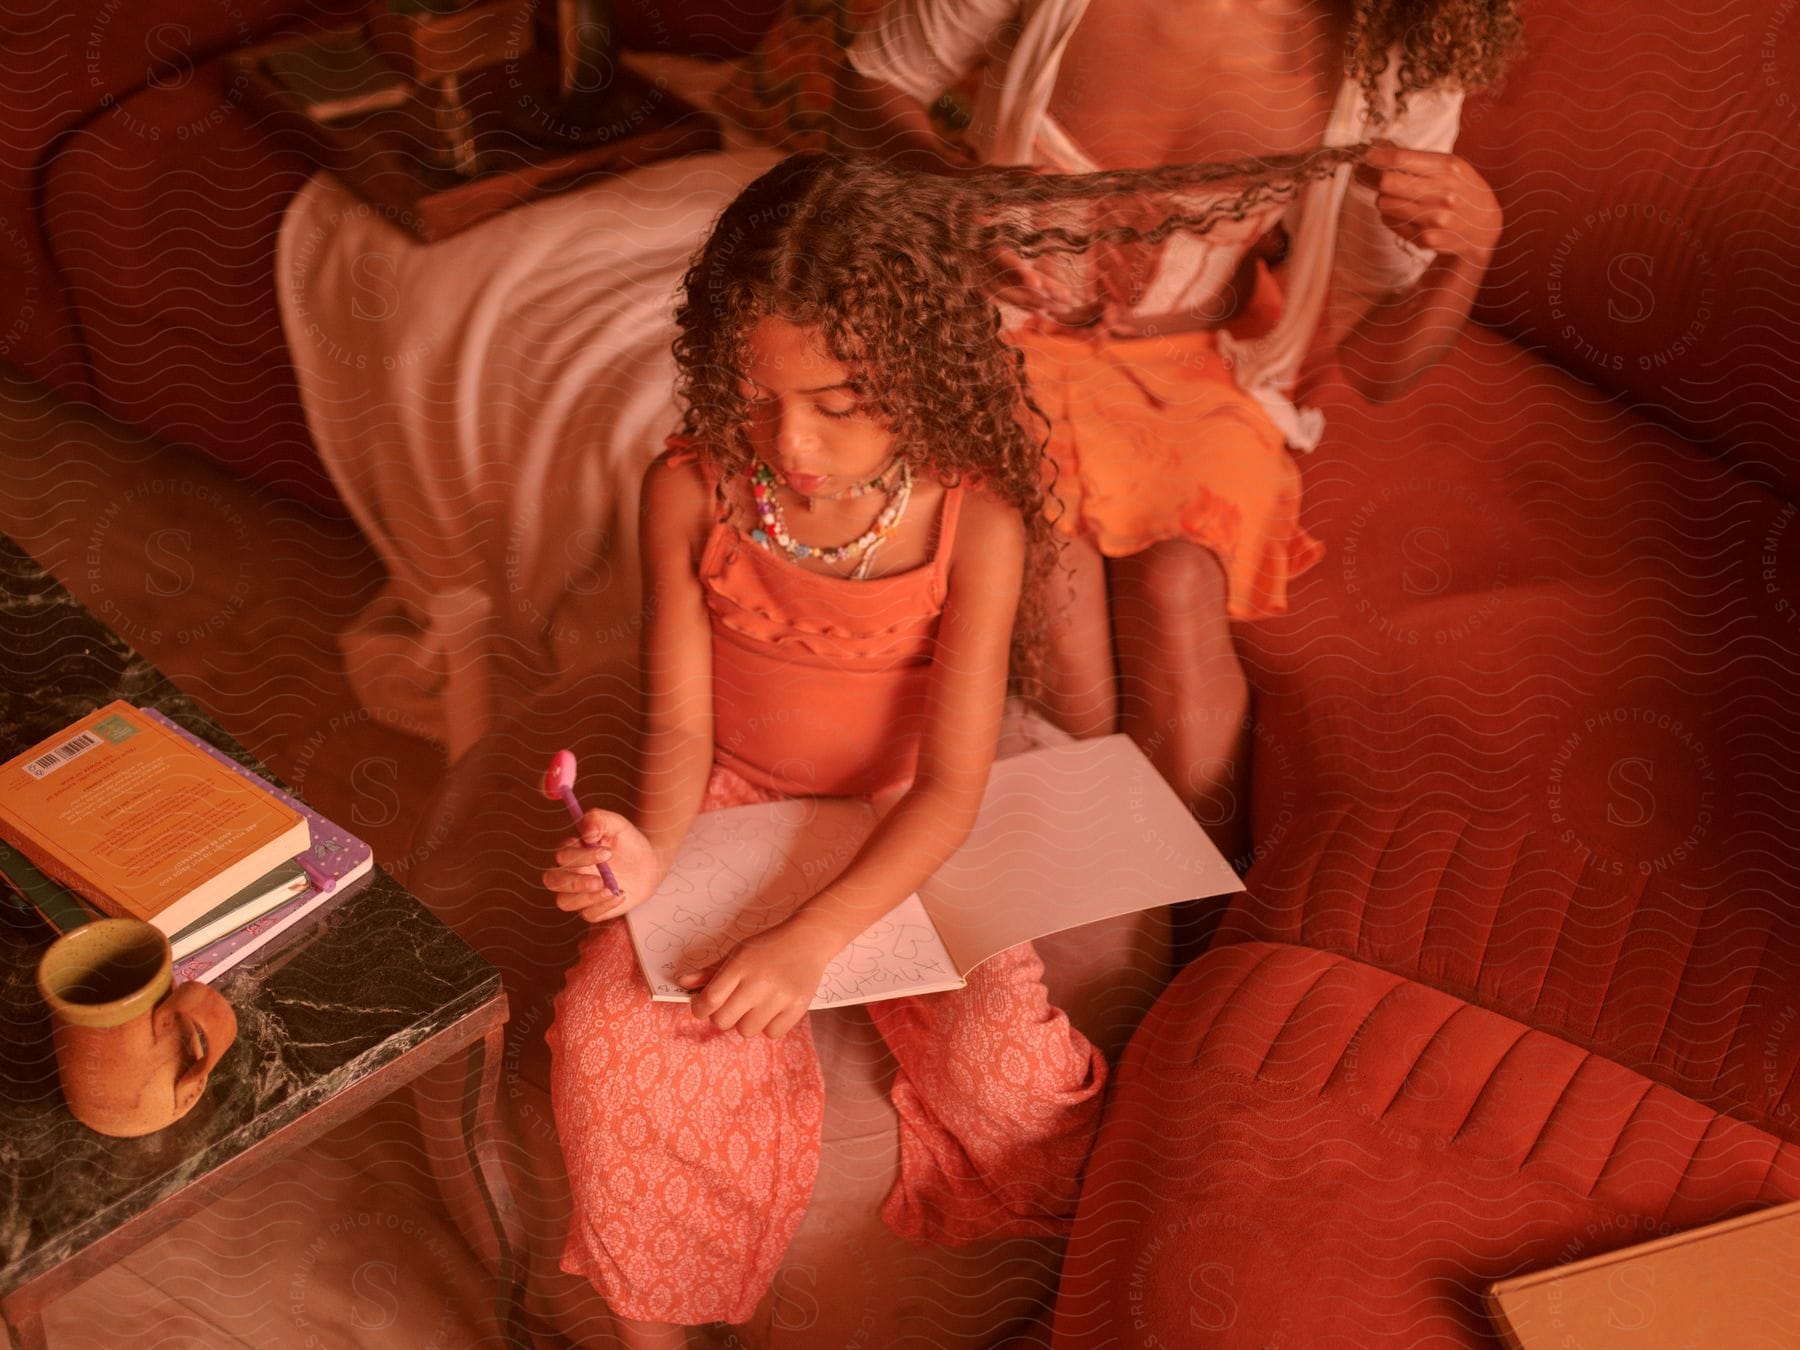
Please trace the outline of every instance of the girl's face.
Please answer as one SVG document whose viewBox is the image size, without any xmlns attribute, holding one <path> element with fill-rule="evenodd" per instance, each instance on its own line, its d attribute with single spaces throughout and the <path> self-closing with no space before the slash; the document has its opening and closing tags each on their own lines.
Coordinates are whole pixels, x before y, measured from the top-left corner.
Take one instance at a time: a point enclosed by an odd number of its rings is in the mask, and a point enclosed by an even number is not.
<svg viewBox="0 0 1800 1350">
<path fill-rule="evenodd" d="M 853 370 L 831 357 L 818 332 L 772 316 L 760 319 L 747 335 L 748 355 L 742 392 L 748 403 L 746 432 L 752 451 L 799 493 L 809 496 L 831 496 L 876 476 L 894 455 L 891 430 L 864 408 L 852 385 Z"/>
</svg>

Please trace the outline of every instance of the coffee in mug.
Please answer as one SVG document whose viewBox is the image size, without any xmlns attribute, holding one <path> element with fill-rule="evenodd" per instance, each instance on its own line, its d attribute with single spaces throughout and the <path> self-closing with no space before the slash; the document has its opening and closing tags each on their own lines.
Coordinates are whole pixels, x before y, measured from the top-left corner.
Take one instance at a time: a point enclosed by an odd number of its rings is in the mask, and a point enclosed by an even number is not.
<svg viewBox="0 0 1800 1350">
<path fill-rule="evenodd" d="M 153 925 L 132 919 L 102 919 L 78 927 L 52 943 L 38 963 L 37 986 L 50 1009 L 60 1081 L 71 1112 L 90 1129 L 114 1137 L 136 1137 L 159 1130 L 185 1115 L 201 1097 L 211 1070 L 236 1037 L 236 1017 L 229 1003 L 216 990 L 196 982 L 173 985 L 169 939 Z"/>
</svg>

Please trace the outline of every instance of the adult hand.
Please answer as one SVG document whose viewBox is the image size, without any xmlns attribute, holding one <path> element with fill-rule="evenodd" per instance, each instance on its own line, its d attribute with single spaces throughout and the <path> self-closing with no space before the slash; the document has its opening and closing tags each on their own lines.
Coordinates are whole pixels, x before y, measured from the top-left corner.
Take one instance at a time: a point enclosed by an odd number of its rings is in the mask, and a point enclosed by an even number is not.
<svg viewBox="0 0 1800 1350">
<path fill-rule="evenodd" d="M 578 836 L 565 839 L 555 855 L 556 866 L 543 872 L 542 883 L 554 893 L 558 908 L 577 913 L 591 923 L 619 916 L 650 896 L 662 879 L 662 865 L 652 845 L 628 818 L 595 808 L 582 815 Z M 621 888 L 622 894 L 611 893 L 601 878 L 596 864 L 606 860 Z"/>
<path fill-rule="evenodd" d="M 677 979 L 685 987 L 699 990 L 690 1006 L 695 1017 L 712 1021 L 720 1030 L 736 1029 L 743 1038 L 761 1034 L 778 1041 L 799 1022 L 816 996 L 824 970 L 842 945 L 813 927 L 801 927 L 791 919 L 750 938 L 736 946 L 714 970 L 689 972 Z"/>
<path fill-rule="evenodd" d="M 1359 181 L 1375 189 L 1381 221 L 1396 235 L 1420 248 L 1461 259 L 1485 270 L 1499 241 L 1504 215 L 1490 186 L 1467 161 L 1453 154 L 1409 149 L 1389 144 L 1375 144 L 1356 173 Z"/>
</svg>

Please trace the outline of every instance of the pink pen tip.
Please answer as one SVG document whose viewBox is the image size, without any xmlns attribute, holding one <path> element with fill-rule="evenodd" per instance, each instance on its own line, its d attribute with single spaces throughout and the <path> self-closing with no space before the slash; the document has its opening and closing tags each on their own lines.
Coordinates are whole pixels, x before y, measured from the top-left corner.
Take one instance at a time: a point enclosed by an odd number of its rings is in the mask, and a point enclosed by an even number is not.
<svg viewBox="0 0 1800 1350">
<path fill-rule="evenodd" d="M 576 780 L 576 760 L 571 751 L 564 749 L 555 753 L 544 776 L 544 796 L 554 800 L 562 798 L 564 794 L 572 789 Z"/>
<path fill-rule="evenodd" d="M 565 749 L 554 754 L 546 772 L 543 791 L 547 797 L 564 802 L 572 820 L 579 826 L 584 815 L 573 790 L 576 777 L 576 761 L 573 753 Z M 597 863 L 597 871 L 610 892 L 615 896 L 623 898 L 623 892 L 612 870 L 604 860 Z"/>
</svg>

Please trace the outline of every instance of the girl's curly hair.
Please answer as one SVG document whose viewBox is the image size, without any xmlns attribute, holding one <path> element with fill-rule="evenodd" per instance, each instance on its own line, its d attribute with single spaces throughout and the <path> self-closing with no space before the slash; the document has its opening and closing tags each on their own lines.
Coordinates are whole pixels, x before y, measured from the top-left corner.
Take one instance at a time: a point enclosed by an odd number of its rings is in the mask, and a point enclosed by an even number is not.
<svg viewBox="0 0 1800 1350">
<path fill-rule="evenodd" d="M 1022 354 L 1003 339 L 1001 313 L 992 298 L 998 254 L 1079 253 L 1104 243 L 1156 243 L 1177 231 L 1201 234 L 1270 203 L 1288 201 L 1310 180 L 1332 173 L 1361 156 L 1362 146 L 1276 159 L 1055 177 L 999 168 L 950 177 L 911 174 L 870 161 L 814 152 L 791 156 L 753 182 L 725 210 L 685 275 L 674 346 L 683 431 L 724 479 L 749 471 L 748 407 L 741 389 L 749 331 L 765 316 L 819 331 L 831 356 L 850 369 L 857 399 L 890 428 L 900 455 L 948 484 L 972 479 L 1022 512 L 1028 535 L 1028 558 L 1014 641 L 1014 675 L 1028 688 L 1038 676 L 1054 565 L 1054 465 L 1047 455 L 1048 421 L 1031 396 Z M 1134 207 L 1134 222 L 1119 223 L 1122 204 Z"/>
<path fill-rule="evenodd" d="M 1400 51 L 1395 113 L 1403 111 L 1409 95 L 1447 82 L 1471 90 L 1494 83 L 1517 48 L 1521 33 L 1518 0 L 1358 0 L 1354 7 L 1346 44 L 1350 74 L 1359 80 L 1372 108 L 1379 108 L 1378 90 L 1396 47 Z"/>
<path fill-rule="evenodd" d="M 1027 577 L 1015 634 L 1015 667 L 1028 672 L 1043 632 L 1042 590 L 1056 555 L 1045 510 L 1045 419 L 1028 394 L 1022 356 L 1002 339 L 1000 314 L 987 293 L 971 226 L 975 199 L 949 182 L 820 153 L 787 158 L 750 185 L 723 213 L 686 275 L 676 318 L 677 393 L 684 409 L 682 429 L 725 477 L 748 469 L 749 450 L 742 432 L 748 412 L 740 387 L 748 333 L 760 319 L 771 315 L 819 332 L 829 353 L 852 371 L 852 389 L 868 411 L 887 425 L 902 457 L 948 484 L 971 479 L 1021 511 L 1029 537 Z"/>
</svg>

